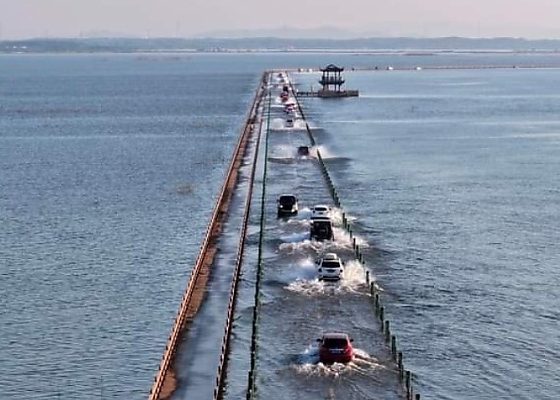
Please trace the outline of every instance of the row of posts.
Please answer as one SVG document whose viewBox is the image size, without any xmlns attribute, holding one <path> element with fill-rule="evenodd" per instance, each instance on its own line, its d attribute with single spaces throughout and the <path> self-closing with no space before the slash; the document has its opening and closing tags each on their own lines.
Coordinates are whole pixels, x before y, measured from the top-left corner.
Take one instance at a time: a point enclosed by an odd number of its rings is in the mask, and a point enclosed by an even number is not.
<svg viewBox="0 0 560 400">
<path fill-rule="evenodd" d="M 397 349 L 397 339 L 395 335 L 391 333 L 391 327 L 390 322 L 385 317 L 385 310 L 380 298 L 380 289 L 375 282 L 370 281 L 370 272 L 365 266 L 365 259 L 362 250 L 357 242 L 353 230 L 344 211 L 342 214 L 342 223 L 344 228 L 349 233 L 356 259 L 363 265 L 366 270 L 366 281 L 369 286 L 371 297 L 373 300 L 375 313 L 379 318 L 382 331 L 386 342 L 390 347 L 392 356 L 397 365 L 399 373 L 399 377 L 406 391 L 407 400 L 420 400 L 420 393 L 414 393 L 412 384 L 413 374 L 404 368 L 403 357 L 403 353 Z M 342 208 L 338 193 L 335 187 L 319 150 L 317 150 L 317 156 L 322 174 L 327 184 L 330 193 L 337 208 Z M 306 126 L 308 134 L 313 145 L 315 145 L 315 139 L 306 121 Z M 296 101 L 302 115 L 303 113 L 299 102 L 296 97 Z"/>
</svg>

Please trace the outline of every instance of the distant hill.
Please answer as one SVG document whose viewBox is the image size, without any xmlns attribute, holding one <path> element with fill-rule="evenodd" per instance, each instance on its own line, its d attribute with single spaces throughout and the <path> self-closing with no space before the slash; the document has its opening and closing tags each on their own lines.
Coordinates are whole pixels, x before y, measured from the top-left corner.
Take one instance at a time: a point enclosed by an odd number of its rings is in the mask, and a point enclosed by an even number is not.
<svg viewBox="0 0 560 400">
<path fill-rule="evenodd" d="M 323 26 L 315 28 L 304 29 L 291 26 L 277 27 L 279 28 L 263 29 L 231 30 L 222 30 L 212 31 L 196 35 L 195 38 L 226 38 L 230 39 L 234 38 L 238 39 L 257 38 L 297 39 L 330 39 L 345 40 L 363 37 L 384 37 L 380 32 L 359 32 L 351 31 L 332 26 Z"/>
<path fill-rule="evenodd" d="M 310 38 L 251 37 L 253 38 L 192 38 L 188 39 L 178 38 L 95 38 L 57 39 L 46 38 L 10 41 L 0 41 L 0 53 L 46 53 L 69 52 L 89 53 L 96 52 L 133 53 L 135 52 L 188 51 L 210 52 L 221 51 L 254 51 L 258 50 L 281 51 L 300 51 L 311 50 L 343 51 L 416 50 L 439 50 L 443 51 L 456 50 L 474 50 L 489 51 L 493 50 L 526 51 L 560 51 L 560 40 L 529 40 L 518 38 L 492 38 L 486 39 L 454 37 L 430 38 L 410 38 L 406 37 L 392 38 L 314 39 Z"/>
</svg>

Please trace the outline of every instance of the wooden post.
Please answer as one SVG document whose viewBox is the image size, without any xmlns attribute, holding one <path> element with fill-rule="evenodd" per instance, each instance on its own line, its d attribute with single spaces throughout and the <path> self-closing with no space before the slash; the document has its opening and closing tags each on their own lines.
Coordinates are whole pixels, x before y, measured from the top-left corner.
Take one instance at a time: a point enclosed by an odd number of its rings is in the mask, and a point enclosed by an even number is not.
<svg viewBox="0 0 560 400">
<path fill-rule="evenodd" d="M 369 271 L 366 271 L 366 282 L 369 286 L 370 280 L 370 275 Z"/>
<path fill-rule="evenodd" d="M 405 377 L 406 375 L 405 383 L 407 391 L 407 398 L 410 398 L 411 386 L 411 374 L 409 370 L 405 371 Z"/>
<path fill-rule="evenodd" d="M 386 342 L 389 342 L 390 338 L 390 323 L 387 319 L 387 321 L 385 321 L 385 338 Z"/>
<path fill-rule="evenodd" d="M 382 305 L 379 310 L 379 316 L 381 323 L 382 321 L 381 327 L 382 332 L 383 330 L 384 313 L 384 308 Z"/>
<path fill-rule="evenodd" d="M 403 378 L 403 372 L 404 368 L 403 361 L 403 354 L 402 352 L 398 352 L 397 358 L 397 362 L 399 370 L 399 374 L 401 381 Z"/>
<path fill-rule="evenodd" d="M 391 335 L 391 352 L 393 356 L 394 360 L 396 358 L 397 352 L 396 337 L 395 335 Z"/>
</svg>

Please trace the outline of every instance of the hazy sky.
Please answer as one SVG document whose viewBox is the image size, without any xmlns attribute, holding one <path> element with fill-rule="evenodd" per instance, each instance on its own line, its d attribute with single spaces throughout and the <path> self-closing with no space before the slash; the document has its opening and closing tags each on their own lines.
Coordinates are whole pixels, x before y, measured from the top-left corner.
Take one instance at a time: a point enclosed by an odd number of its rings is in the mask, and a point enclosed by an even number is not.
<svg viewBox="0 0 560 400">
<path fill-rule="evenodd" d="M 178 36 L 185 37 L 218 30 L 240 30 L 267 29 L 285 26 L 304 28 L 315 28 L 326 25 L 371 35 L 399 35 L 432 36 L 455 35 L 485 37 L 492 36 L 517 36 L 531 38 L 560 37 L 560 0 L 308 0 L 271 1 L 267 0 L 0 0 L 0 39 L 8 39 L 44 36 L 55 37 L 75 37 L 83 35 L 103 34 L 145 36 Z"/>
</svg>

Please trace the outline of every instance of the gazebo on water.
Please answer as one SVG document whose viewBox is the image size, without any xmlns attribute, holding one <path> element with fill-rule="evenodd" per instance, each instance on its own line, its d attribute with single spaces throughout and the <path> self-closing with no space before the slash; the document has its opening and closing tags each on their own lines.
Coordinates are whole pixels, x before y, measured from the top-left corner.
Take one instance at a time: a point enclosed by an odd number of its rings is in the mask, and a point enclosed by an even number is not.
<svg viewBox="0 0 560 400">
<path fill-rule="evenodd" d="M 320 85 L 322 86 L 320 90 L 316 91 L 311 90 L 310 92 L 298 92 L 297 96 L 316 97 L 357 97 L 359 94 L 358 90 L 347 90 L 342 88 L 346 80 L 342 77 L 343 67 L 339 67 L 333 64 L 330 64 L 325 67 L 320 69 L 322 75 L 319 81 Z"/>
</svg>

